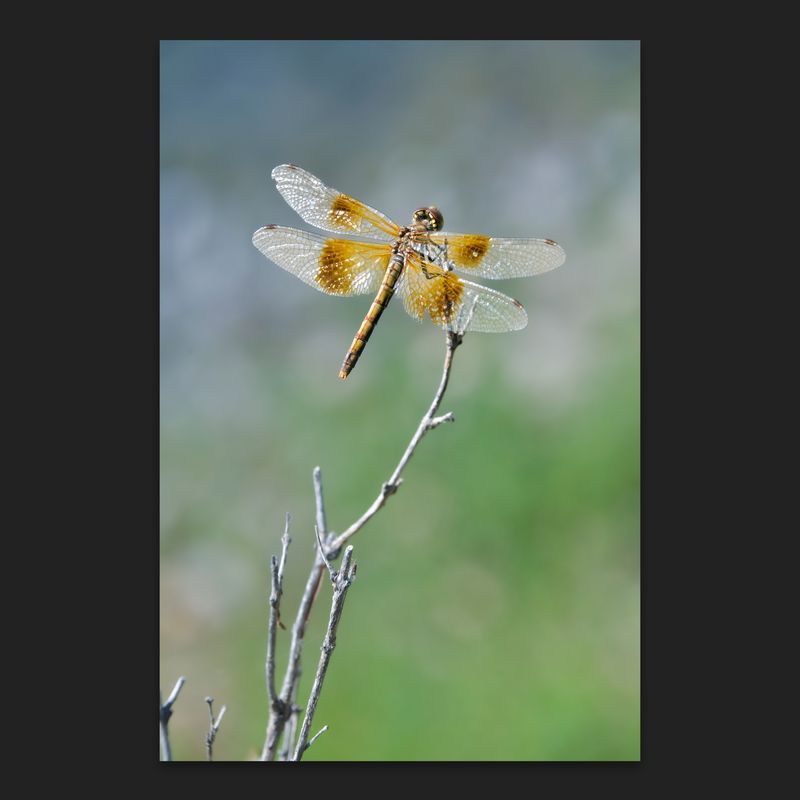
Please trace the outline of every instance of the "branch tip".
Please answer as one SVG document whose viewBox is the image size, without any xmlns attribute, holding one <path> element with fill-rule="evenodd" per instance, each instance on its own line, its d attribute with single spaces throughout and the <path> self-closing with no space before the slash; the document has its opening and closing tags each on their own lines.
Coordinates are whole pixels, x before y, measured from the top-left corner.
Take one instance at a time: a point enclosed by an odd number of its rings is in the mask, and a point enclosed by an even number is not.
<svg viewBox="0 0 800 800">
<path fill-rule="evenodd" d="M 163 761 L 172 761 L 171 750 L 168 733 L 168 723 L 172 713 L 172 707 L 176 700 L 186 680 L 185 676 L 180 676 L 168 698 L 165 704 L 161 702 L 161 693 L 159 693 L 159 717 L 160 739 Z"/>
<path fill-rule="evenodd" d="M 313 744 L 316 740 L 318 738 L 330 728 L 326 725 L 312 737 L 305 746 L 305 750 L 308 750 Z"/>
<path fill-rule="evenodd" d="M 319 528 L 321 537 L 327 541 L 327 524 L 324 505 L 321 470 L 318 465 L 313 471 L 313 479 L 315 498 L 317 524 Z"/>
<path fill-rule="evenodd" d="M 185 676 L 180 676 L 172 690 L 166 702 L 162 706 L 162 711 L 166 713 L 168 717 L 171 712 L 171 707 L 175 702 L 186 680 Z"/>
<path fill-rule="evenodd" d="M 454 422 L 455 420 L 454 414 L 452 412 L 448 412 L 441 416 L 433 418 L 427 423 L 428 430 L 431 430 L 446 422 Z"/>
<path fill-rule="evenodd" d="M 349 545 L 345 550 L 344 554 L 342 558 L 342 563 L 341 567 L 340 574 L 344 576 L 348 576 L 350 571 L 350 563 L 352 559 L 353 550 L 353 546 Z"/>
</svg>

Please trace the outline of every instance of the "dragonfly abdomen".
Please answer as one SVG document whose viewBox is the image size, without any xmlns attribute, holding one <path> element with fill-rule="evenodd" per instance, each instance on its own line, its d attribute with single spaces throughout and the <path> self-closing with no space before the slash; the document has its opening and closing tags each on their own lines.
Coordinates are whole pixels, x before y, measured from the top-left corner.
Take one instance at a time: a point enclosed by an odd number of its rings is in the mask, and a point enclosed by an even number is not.
<svg viewBox="0 0 800 800">
<path fill-rule="evenodd" d="M 404 257 L 398 253 L 393 253 L 379 290 L 352 343 L 340 370 L 339 377 L 344 380 L 353 369 L 373 331 L 380 317 L 390 301 L 395 289 L 396 284 L 404 265 Z"/>
</svg>

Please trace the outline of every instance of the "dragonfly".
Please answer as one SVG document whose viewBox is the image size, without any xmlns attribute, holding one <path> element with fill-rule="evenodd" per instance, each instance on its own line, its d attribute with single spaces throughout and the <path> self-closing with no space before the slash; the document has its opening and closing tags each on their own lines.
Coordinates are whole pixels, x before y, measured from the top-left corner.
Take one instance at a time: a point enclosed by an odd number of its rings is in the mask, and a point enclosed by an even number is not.
<svg viewBox="0 0 800 800">
<path fill-rule="evenodd" d="M 459 276 L 457 272 L 484 279 L 502 279 L 535 276 L 564 264 L 565 252 L 557 242 L 544 238 L 492 238 L 477 234 L 450 233 L 443 231 L 443 214 L 434 206 L 422 207 L 414 211 L 410 225 L 400 226 L 382 213 L 352 197 L 325 185 L 320 179 L 292 163 L 276 166 L 271 174 L 280 194 L 304 221 L 326 232 L 357 236 L 371 241 L 328 237 L 289 227 L 266 225 L 252 235 L 253 244 L 267 259 L 316 289 L 329 295 L 346 296 L 374 294 L 374 299 L 346 355 L 338 376 L 344 380 L 350 374 L 394 293 L 400 296 L 407 314 L 420 321 L 427 315 L 433 323 L 451 332 L 502 332 L 519 330 L 527 326 L 527 314 L 522 304 L 509 296 Z"/>
</svg>

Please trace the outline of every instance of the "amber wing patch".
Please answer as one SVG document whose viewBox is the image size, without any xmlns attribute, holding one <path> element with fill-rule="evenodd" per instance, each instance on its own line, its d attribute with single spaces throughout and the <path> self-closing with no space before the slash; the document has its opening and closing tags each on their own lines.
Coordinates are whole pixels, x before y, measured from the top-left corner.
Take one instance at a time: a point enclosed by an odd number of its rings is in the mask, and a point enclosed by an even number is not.
<svg viewBox="0 0 800 800">
<path fill-rule="evenodd" d="M 465 269 L 474 269 L 480 264 L 489 249 L 490 243 L 489 237 L 475 234 L 463 234 L 447 238 L 448 258 L 454 262 L 456 266 Z"/>
<path fill-rule="evenodd" d="M 378 229 L 388 236 L 395 236 L 399 234 L 400 230 L 395 224 L 356 199 L 342 193 L 332 199 L 328 215 L 329 225 L 347 232 L 364 234 L 369 232 L 370 227 Z"/>
<path fill-rule="evenodd" d="M 431 279 L 430 286 L 426 295 L 426 303 L 427 309 L 433 322 L 439 325 L 444 325 L 452 322 L 460 308 L 463 291 L 463 285 L 460 279 L 452 272 L 447 272 L 436 278 Z"/>
<path fill-rule="evenodd" d="M 364 206 L 358 201 L 345 194 L 340 194 L 333 201 L 329 212 L 330 222 L 335 226 L 344 230 L 355 231 L 359 231 L 364 212 Z"/>
<path fill-rule="evenodd" d="M 350 294 L 352 287 L 353 276 L 352 267 L 352 254 L 347 253 L 347 242 L 339 240 L 328 240 L 320 253 L 319 269 L 315 277 L 318 284 L 326 292 L 336 294 Z"/>
<path fill-rule="evenodd" d="M 402 278 L 403 284 L 401 292 L 407 312 L 415 318 L 422 319 L 426 312 L 436 325 L 447 325 L 455 319 L 462 305 L 464 285 L 461 279 L 451 271 L 444 271 L 436 265 L 425 263 L 425 270 L 415 253 L 409 257 L 406 270 Z"/>
<path fill-rule="evenodd" d="M 388 263 L 390 252 L 387 246 L 369 244 L 355 241 L 328 239 L 320 251 L 318 268 L 314 277 L 317 284 L 322 291 L 332 294 L 345 295 L 364 293 L 364 289 L 376 287 Z"/>
</svg>

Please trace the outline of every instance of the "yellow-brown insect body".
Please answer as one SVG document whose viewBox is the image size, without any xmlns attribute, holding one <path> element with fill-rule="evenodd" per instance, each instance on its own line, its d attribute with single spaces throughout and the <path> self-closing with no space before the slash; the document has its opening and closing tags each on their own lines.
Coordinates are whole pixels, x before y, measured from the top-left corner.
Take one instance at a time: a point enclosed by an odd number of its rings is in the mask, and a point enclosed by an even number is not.
<svg viewBox="0 0 800 800">
<path fill-rule="evenodd" d="M 435 206 L 417 208 L 408 227 L 401 227 L 379 211 L 324 184 L 319 178 L 293 164 L 277 165 L 271 174 L 283 199 L 308 223 L 324 231 L 361 237 L 370 241 L 336 238 L 276 225 L 265 225 L 253 234 L 252 243 L 261 253 L 283 269 L 319 291 L 335 296 L 374 295 L 374 300 L 353 341 L 339 373 L 343 379 L 352 371 L 376 324 L 394 294 L 399 294 L 406 312 L 418 321 L 428 316 L 433 323 L 449 330 L 499 333 L 523 329 L 529 320 L 521 304 L 512 298 L 460 276 L 456 272 L 487 279 L 518 278 L 541 274 L 561 265 L 566 257 L 562 248 L 551 239 L 511 239 L 445 232 L 443 215 Z"/>
<path fill-rule="evenodd" d="M 404 256 L 395 250 L 390 260 L 380 288 L 351 345 L 342 365 L 339 375 L 340 379 L 346 379 L 358 360 L 381 315 L 391 299 L 404 265 Z"/>
<path fill-rule="evenodd" d="M 443 216 L 436 207 L 426 207 L 414 212 L 411 225 L 401 229 L 399 237 L 392 248 L 392 255 L 378 292 L 351 345 L 339 373 L 340 379 L 346 379 L 358 360 L 380 317 L 394 294 L 395 287 L 406 263 L 407 253 L 411 250 L 414 243 L 425 243 L 430 232 L 440 229 L 443 223 Z M 340 206 L 345 206 L 344 201 L 340 201 Z"/>
</svg>

